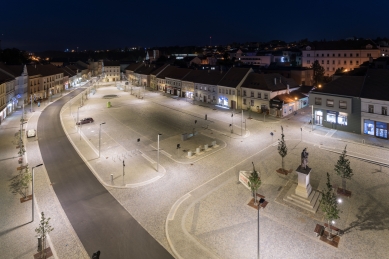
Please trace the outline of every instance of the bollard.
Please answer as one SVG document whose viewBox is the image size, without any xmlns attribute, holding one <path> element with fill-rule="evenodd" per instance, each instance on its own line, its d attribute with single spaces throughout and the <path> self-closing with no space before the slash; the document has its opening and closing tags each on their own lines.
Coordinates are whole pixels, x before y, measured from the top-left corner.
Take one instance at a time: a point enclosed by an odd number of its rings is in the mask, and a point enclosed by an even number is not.
<svg viewBox="0 0 389 259">
<path fill-rule="evenodd" d="M 111 183 L 113 183 L 113 174 L 109 175 L 111 176 Z"/>
<path fill-rule="evenodd" d="M 40 237 L 38 237 L 38 243 L 37 252 L 41 252 L 42 250 L 42 238 Z"/>
<path fill-rule="evenodd" d="M 200 148 L 196 148 L 196 154 L 200 153 Z"/>
<path fill-rule="evenodd" d="M 212 141 L 212 146 L 216 146 L 216 141 Z"/>
<path fill-rule="evenodd" d="M 188 157 L 191 157 L 192 155 L 192 151 L 189 151 L 188 153 Z"/>
<path fill-rule="evenodd" d="M 363 138 L 362 140 L 362 144 L 365 144 L 365 140 Z"/>
<path fill-rule="evenodd" d="M 207 150 L 208 148 L 208 144 L 204 145 L 204 150 Z"/>
</svg>

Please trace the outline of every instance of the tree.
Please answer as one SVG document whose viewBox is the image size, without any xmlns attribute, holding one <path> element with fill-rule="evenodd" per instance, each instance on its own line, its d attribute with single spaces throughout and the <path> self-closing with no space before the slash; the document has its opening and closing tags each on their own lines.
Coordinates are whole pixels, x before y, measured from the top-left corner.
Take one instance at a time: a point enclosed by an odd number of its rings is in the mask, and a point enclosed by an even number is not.
<svg viewBox="0 0 389 259">
<path fill-rule="evenodd" d="M 254 204 L 257 205 L 257 197 L 256 193 L 261 184 L 261 180 L 260 179 L 257 171 L 255 169 L 254 164 L 252 161 L 253 166 L 253 170 L 249 177 L 248 186 L 250 187 L 254 197 Z"/>
<path fill-rule="evenodd" d="M 314 83 L 317 85 L 321 83 L 323 83 L 324 79 L 325 69 L 319 64 L 318 60 L 315 60 L 311 67 L 313 70 L 313 75 Z"/>
<path fill-rule="evenodd" d="M 342 74 L 344 72 L 344 68 L 342 67 L 340 68 L 338 68 L 336 69 L 334 74 Z"/>
<path fill-rule="evenodd" d="M 19 149 L 18 153 L 20 157 L 24 155 L 26 151 L 25 152 L 24 144 L 22 139 L 20 139 Z"/>
<path fill-rule="evenodd" d="M 350 161 L 346 158 L 347 150 L 346 152 L 347 145 L 346 145 L 336 164 L 334 169 L 338 176 L 339 175 L 342 179 L 342 185 L 343 193 L 347 192 L 346 191 L 346 179 L 351 179 L 351 178 L 353 175 L 353 171 L 350 166 Z"/>
<path fill-rule="evenodd" d="M 282 140 L 278 139 L 278 151 L 280 155 L 282 158 L 282 168 L 280 169 L 284 170 L 284 158 L 287 154 L 287 147 L 284 139 L 283 128 L 281 125 L 281 139 Z"/>
<path fill-rule="evenodd" d="M 28 165 L 27 163 L 25 167 L 25 168 L 21 170 L 20 170 L 19 174 L 11 178 L 11 182 L 10 187 L 12 193 L 15 194 L 20 194 L 24 200 L 27 196 L 27 192 L 29 185 L 29 184 L 32 180 L 32 176 L 29 170 Z"/>
<path fill-rule="evenodd" d="M 36 234 L 37 233 L 36 237 L 41 238 L 42 245 L 41 256 L 40 258 L 46 258 L 46 251 L 45 253 L 46 245 L 46 237 L 50 232 L 54 230 L 49 223 L 50 219 L 50 218 L 45 219 L 44 212 L 41 213 L 41 218 L 39 226 L 35 230 Z"/>
<path fill-rule="evenodd" d="M 323 212 L 324 212 L 324 216 L 327 221 L 328 227 L 329 229 L 328 234 L 329 232 L 328 239 L 331 240 L 332 238 L 332 234 L 331 225 L 333 220 L 338 219 L 339 219 L 340 210 L 338 208 L 338 202 L 336 198 L 336 196 L 333 191 L 332 185 L 331 185 L 329 173 L 327 171 L 327 178 L 326 189 L 322 194 L 321 202 L 320 206 Z"/>
</svg>

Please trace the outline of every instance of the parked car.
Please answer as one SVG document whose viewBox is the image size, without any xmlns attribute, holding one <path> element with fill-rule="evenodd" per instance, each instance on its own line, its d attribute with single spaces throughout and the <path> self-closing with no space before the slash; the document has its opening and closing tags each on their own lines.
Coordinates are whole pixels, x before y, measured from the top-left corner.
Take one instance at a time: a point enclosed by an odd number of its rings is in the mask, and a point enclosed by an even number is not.
<svg viewBox="0 0 389 259">
<path fill-rule="evenodd" d="M 76 123 L 76 125 L 78 125 L 90 123 L 94 122 L 93 118 L 85 118 Z"/>
<path fill-rule="evenodd" d="M 36 135 L 36 130 L 34 129 L 30 129 L 25 133 L 27 134 L 27 138 L 35 137 Z"/>
</svg>

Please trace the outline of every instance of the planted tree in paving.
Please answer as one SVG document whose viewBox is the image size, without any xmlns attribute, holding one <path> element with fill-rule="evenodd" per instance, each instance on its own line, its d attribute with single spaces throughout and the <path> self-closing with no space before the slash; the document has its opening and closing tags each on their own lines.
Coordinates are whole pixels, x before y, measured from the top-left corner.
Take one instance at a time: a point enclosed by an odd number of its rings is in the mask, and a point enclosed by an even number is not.
<svg viewBox="0 0 389 259">
<path fill-rule="evenodd" d="M 45 219 L 44 212 L 41 213 L 41 219 L 38 228 L 35 229 L 36 234 L 37 233 L 36 237 L 41 238 L 42 246 L 41 254 L 40 258 L 46 258 L 46 250 L 45 252 L 46 246 L 46 238 L 49 233 L 54 230 L 49 223 L 50 219 L 50 218 Z"/>
<path fill-rule="evenodd" d="M 346 158 L 347 150 L 346 152 L 347 145 L 346 145 L 336 164 L 334 169 L 338 176 L 339 175 L 342 179 L 342 188 L 343 193 L 346 193 L 346 179 L 351 179 L 351 178 L 353 175 L 353 171 L 350 166 L 350 161 Z"/>
<path fill-rule="evenodd" d="M 338 202 L 337 200 L 330 181 L 330 177 L 328 173 L 327 174 L 327 178 L 326 189 L 323 191 L 321 201 L 320 207 L 324 213 L 324 216 L 327 221 L 328 227 L 329 228 L 328 233 L 329 233 L 328 238 L 330 241 L 332 238 L 332 231 L 331 229 L 332 221 L 336 219 L 339 219 L 340 210 L 338 208 Z"/>
<path fill-rule="evenodd" d="M 29 185 L 29 184 L 32 180 L 32 176 L 30 172 L 27 164 L 24 169 L 20 170 L 19 174 L 11 178 L 11 182 L 10 187 L 12 193 L 15 194 L 20 194 L 24 200 L 27 196 L 27 192 Z"/>
<path fill-rule="evenodd" d="M 281 125 L 281 139 L 278 139 L 278 151 L 282 159 L 282 168 L 280 169 L 284 170 L 284 158 L 287 154 L 287 147 L 284 139 L 283 128 Z"/>
<path fill-rule="evenodd" d="M 261 180 L 260 179 L 257 171 L 255 169 L 254 164 L 252 161 L 253 166 L 253 170 L 249 177 L 248 186 L 250 187 L 254 197 L 254 204 L 257 205 L 257 197 L 256 193 L 261 184 Z"/>
</svg>

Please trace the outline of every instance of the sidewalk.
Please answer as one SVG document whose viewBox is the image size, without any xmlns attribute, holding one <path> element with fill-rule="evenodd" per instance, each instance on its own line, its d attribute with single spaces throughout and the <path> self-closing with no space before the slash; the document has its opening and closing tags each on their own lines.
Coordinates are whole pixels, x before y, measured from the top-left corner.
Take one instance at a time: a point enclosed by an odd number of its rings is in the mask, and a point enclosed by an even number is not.
<svg viewBox="0 0 389 259">
<path fill-rule="evenodd" d="M 44 166 L 40 167 L 35 170 L 34 198 L 35 210 L 34 222 L 30 223 L 31 219 L 31 200 L 23 203 L 19 201 L 19 195 L 13 195 L 9 189 L 10 178 L 17 174 L 18 160 L 15 135 L 18 131 L 20 126 L 20 119 L 22 115 L 22 109 L 18 109 L 0 125 L 0 152 L 1 156 L 0 165 L 3 169 L 0 175 L 0 208 L 7 208 L 2 210 L 2 215 L 0 218 L 0 247 L 3 247 L 1 258 L 31 258 L 37 251 L 37 240 L 35 230 L 39 223 L 41 211 L 45 212 L 45 216 L 51 218 L 50 225 L 55 229 L 48 235 L 48 244 L 51 248 L 55 258 L 89 258 L 86 252 L 69 222 L 54 192 Z M 33 103 L 33 108 L 34 112 L 30 112 L 27 105 L 25 108 L 26 115 L 23 117 L 29 121 L 25 125 L 23 134 L 26 151 L 25 159 L 30 167 L 41 163 L 42 161 L 37 140 L 38 136 L 27 139 L 25 136 L 25 129 L 36 129 L 37 122 L 40 114 L 47 104 L 42 103 L 40 107 Z M 27 192 L 31 193 L 31 186 Z M 53 101 L 57 100 L 54 95 Z"/>
</svg>

